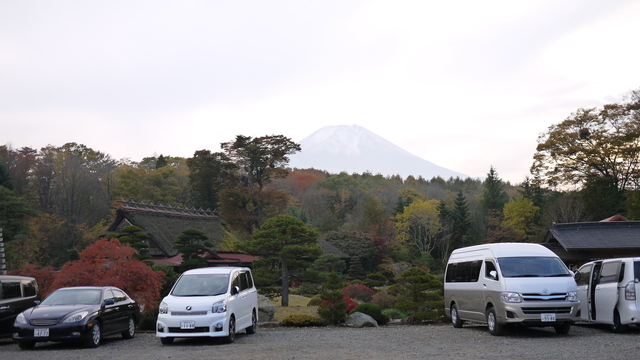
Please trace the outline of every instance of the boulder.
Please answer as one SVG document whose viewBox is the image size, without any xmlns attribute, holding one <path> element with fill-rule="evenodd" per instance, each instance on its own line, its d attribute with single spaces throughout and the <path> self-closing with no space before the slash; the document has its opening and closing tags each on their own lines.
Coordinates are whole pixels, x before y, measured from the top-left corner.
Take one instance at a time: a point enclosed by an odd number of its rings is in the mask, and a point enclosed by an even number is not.
<svg viewBox="0 0 640 360">
<path fill-rule="evenodd" d="M 275 321 L 275 307 L 271 301 L 266 296 L 258 294 L 258 322 L 260 323 L 271 322 Z"/>
<path fill-rule="evenodd" d="M 359 312 L 355 312 L 347 317 L 345 321 L 345 325 L 349 327 L 354 327 L 358 328 L 367 327 L 378 327 L 377 321 L 370 316 L 366 314 Z"/>
</svg>

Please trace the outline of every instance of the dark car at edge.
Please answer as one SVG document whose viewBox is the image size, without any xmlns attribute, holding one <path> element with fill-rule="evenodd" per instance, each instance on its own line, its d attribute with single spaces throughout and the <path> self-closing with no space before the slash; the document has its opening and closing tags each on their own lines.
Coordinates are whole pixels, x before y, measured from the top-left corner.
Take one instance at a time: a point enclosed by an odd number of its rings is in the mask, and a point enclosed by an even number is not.
<svg viewBox="0 0 640 360">
<path fill-rule="evenodd" d="M 32 349 L 37 342 L 53 341 L 58 342 L 83 342 L 86 347 L 95 347 L 99 346 L 103 337 L 115 334 L 121 334 L 124 339 L 132 339 L 135 334 L 135 329 L 140 317 L 139 305 L 122 290 L 112 286 L 96 287 L 85 286 L 63 288 L 56 290 L 36 306 L 26 310 L 18 315 L 14 323 L 13 338 L 22 349 Z"/>
</svg>

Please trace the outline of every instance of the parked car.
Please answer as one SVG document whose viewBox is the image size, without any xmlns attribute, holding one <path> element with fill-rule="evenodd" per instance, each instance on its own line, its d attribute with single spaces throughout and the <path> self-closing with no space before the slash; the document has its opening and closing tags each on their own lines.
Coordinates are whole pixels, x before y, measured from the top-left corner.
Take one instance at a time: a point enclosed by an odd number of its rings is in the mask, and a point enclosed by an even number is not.
<svg viewBox="0 0 640 360">
<path fill-rule="evenodd" d="M 611 325 L 612 331 L 618 333 L 625 332 L 630 324 L 640 324 L 640 300 L 637 295 L 636 287 L 640 280 L 640 258 L 614 258 L 589 262 L 580 267 L 576 274 L 576 278 L 578 286 L 578 297 L 582 305 L 580 320 L 594 323 Z"/>
<path fill-rule="evenodd" d="M 90 286 L 61 288 L 53 292 L 38 305 L 26 310 L 18 315 L 15 320 L 13 338 L 22 349 L 32 349 L 37 342 L 54 341 L 83 341 L 86 347 L 95 347 L 99 346 L 103 337 L 114 334 L 122 334 L 122 338 L 129 339 L 134 338 L 136 325 L 140 318 L 139 305 L 122 290 L 111 286 L 98 287 Z"/>
<path fill-rule="evenodd" d="M 527 326 L 553 326 L 557 334 L 568 334 L 571 325 L 579 315 L 580 307 L 577 295 L 577 286 L 572 273 L 555 253 L 539 244 L 513 243 L 500 243 L 473 246 L 453 250 L 446 268 L 444 287 L 445 311 L 451 318 L 453 326 L 457 328 L 462 327 L 463 321 L 486 322 L 491 335 L 500 335 L 505 325 L 516 324 Z"/>
<path fill-rule="evenodd" d="M 239 329 L 246 329 L 246 333 L 252 334 L 256 333 L 258 310 L 257 291 L 254 285 L 250 268 L 232 267 L 209 267 L 190 270 L 183 273 L 173 286 L 169 295 L 164 298 L 160 304 L 156 330 L 156 336 L 160 338 L 162 344 L 171 344 L 175 338 L 200 337 L 223 337 L 229 344 L 234 341 L 236 333 Z"/>
<path fill-rule="evenodd" d="M 39 292 L 36 280 L 31 277 L 0 275 L 0 337 L 11 337 L 12 333 L 14 321 L 17 315 L 23 311 L 35 305 L 35 301 L 39 299 Z"/>
</svg>

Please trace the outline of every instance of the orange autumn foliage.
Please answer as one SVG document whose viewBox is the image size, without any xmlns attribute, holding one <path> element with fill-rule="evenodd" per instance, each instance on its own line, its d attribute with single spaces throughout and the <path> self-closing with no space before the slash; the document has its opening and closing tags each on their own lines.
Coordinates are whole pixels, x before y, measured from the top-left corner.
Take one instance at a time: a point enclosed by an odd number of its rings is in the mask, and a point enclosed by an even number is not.
<svg viewBox="0 0 640 360">
<path fill-rule="evenodd" d="M 135 259 L 136 250 L 125 244 L 121 244 L 118 239 L 101 239 L 92 245 L 84 249 L 79 255 L 79 260 L 66 263 L 51 285 L 53 290 L 63 287 L 74 286 L 114 286 L 123 290 L 148 310 L 155 308 L 160 295 L 160 291 L 164 282 L 164 273 L 160 271 L 156 272 L 140 260 Z"/>
<path fill-rule="evenodd" d="M 23 276 L 31 277 L 35 278 L 37 283 L 41 299 L 43 299 L 49 294 L 53 291 L 51 287 L 53 282 L 56 275 L 56 269 L 50 266 L 49 267 L 41 268 L 33 264 L 28 264 L 19 269 L 9 272 L 10 275 Z"/>
</svg>

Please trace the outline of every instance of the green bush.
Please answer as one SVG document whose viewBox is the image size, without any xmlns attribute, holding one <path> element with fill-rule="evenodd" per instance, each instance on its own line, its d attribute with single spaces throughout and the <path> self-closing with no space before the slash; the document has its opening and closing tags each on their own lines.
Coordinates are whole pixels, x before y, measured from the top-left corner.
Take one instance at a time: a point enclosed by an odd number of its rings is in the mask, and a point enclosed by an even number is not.
<svg viewBox="0 0 640 360">
<path fill-rule="evenodd" d="M 389 293 L 383 292 L 379 292 L 372 296 L 371 303 L 372 303 L 379 306 L 382 309 L 386 309 L 393 308 L 396 302 L 396 297 L 388 294 Z"/>
<path fill-rule="evenodd" d="M 322 301 L 321 295 L 316 295 L 312 297 L 311 298 L 307 304 L 307 306 L 319 306 Z"/>
<path fill-rule="evenodd" d="M 152 311 L 148 311 L 143 314 L 138 325 L 138 329 L 141 330 L 155 330 L 156 328 L 156 323 L 159 311 L 159 307 L 157 307 Z"/>
<path fill-rule="evenodd" d="M 319 316 L 315 315 L 296 313 L 298 314 L 291 314 L 282 319 L 281 323 L 283 326 L 300 327 L 318 326 L 322 324 Z"/>
<path fill-rule="evenodd" d="M 359 305 L 353 310 L 349 313 L 352 314 L 355 312 L 360 312 L 370 316 L 377 321 L 378 325 L 385 325 L 389 322 L 389 318 L 382 313 L 381 309 L 377 305 L 369 303 L 364 303 Z"/>
<path fill-rule="evenodd" d="M 389 308 L 382 311 L 383 315 L 384 315 L 392 319 L 403 319 L 410 315 L 408 314 L 410 313 L 403 312 L 397 309 L 393 308 Z"/>
</svg>

